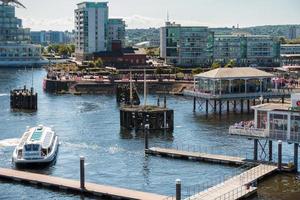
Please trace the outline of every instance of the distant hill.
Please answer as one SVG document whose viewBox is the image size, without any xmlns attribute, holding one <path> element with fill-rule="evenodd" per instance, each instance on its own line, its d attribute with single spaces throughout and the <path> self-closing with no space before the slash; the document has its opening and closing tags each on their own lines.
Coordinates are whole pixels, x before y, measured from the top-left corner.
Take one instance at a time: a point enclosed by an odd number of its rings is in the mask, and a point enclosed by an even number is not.
<svg viewBox="0 0 300 200">
<path fill-rule="evenodd" d="M 290 27 L 295 26 L 298 30 L 298 35 L 300 38 L 300 24 L 296 25 L 273 25 L 257 26 L 241 28 L 210 28 L 210 30 L 218 34 L 229 34 L 242 32 L 243 33 L 249 33 L 255 35 L 262 35 L 281 36 L 286 37 L 288 38 Z M 130 44 L 135 44 L 137 43 L 159 39 L 160 35 L 159 36 L 160 33 L 159 28 L 150 28 L 148 29 L 127 29 L 126 31 L 127 39 L 127 43 Z"/>
</svg>

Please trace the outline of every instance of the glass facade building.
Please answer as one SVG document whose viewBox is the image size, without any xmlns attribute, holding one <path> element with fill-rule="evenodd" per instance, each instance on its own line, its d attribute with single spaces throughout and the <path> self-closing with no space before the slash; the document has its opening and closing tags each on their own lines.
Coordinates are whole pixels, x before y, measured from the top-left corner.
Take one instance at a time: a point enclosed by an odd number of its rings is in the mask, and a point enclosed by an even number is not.
<svg viewBox="0 0 300 200">
<path fill-rule="evenodd" d="M 193 27 L 185 27 L 178 24 L 167 22 L 165 27 L 161 27 L 161 57 L 165 58 L 166 62 L 169 64 L 188 66 L 203 65 L 207 64 L 211 61 L 212 57 L 212 51 L 213 33 L 208 30 L 208 27 L 197 26 Z"/>
<path fill-rule="evenodd" d="M 14 64 L 18 65 L 27 64 L 37 64 L 41 59 L 41 48 L 39 45 L 35 45 L 31 44 L 30 37 L 30 29 L 23 28 L 21 19 L 15 18 L 15 7 L 7 4 L 2 3 L 0 6 L 0 65 L 7 65 Z"/>
</svg>

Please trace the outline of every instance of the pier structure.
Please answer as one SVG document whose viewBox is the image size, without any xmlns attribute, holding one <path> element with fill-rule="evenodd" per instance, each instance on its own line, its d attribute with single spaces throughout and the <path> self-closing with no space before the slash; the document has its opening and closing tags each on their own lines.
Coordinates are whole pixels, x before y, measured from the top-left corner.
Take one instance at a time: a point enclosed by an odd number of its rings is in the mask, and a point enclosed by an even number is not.
<svg viewBox="0 0 300 200">
<path fill-rule="evenodd" d="M 282 146 L 284 143 L 293 145 L 293 153 L 294 151 L 293 160 L 294 170 L 298 172 L 298 155 L 300 140 L 300 94 L 292 94 L 291 103 L 278 104 L 272 103 L 268 103 L 255 106 L 251 107 L 254 109 L 254 119 L 252 123 L 245 124 L 241 126 L 239 123 L 234 125 L 229 128 L 229 134 L 245 137 L 254 141 L 254 145 L 253 160 L 265 159 L 265 158 L 269 161 L 274 161 L 273 148 L 273 142 L 277 140 L 277 152 L 278 168 L 282 170 Z M 261 150 L 261 154 L 258 155 L 259 147 Z"/>
<path fill-rule="evenodd" d="M 11 169 L 0 168 L 0 178 L 3 180 L 11 181 L 29 184 L 51 189 L 54 189 L 86 195 L 94 196 L 106 199 L 113 199 L 120 200 L 118 199 L 131 200 L 164 200 L 169 197 L 157 194 L 138 191 L 121 188 L 91 183 L 85 181 L 84 157 L 80 157 L 80 180 L 74 180 L 58 177 L 51 176 L 47 175 Z"/>
<path fill-rule="evenodd" d="M 291 92 L 280 88 L 276 81 L 271 81 L 276 75 L 250 67 L 237 67 L 235 68 L 220 68 L 199 74 L 194 77 L 194 90 L 185 90 L 182 94 L 193 97 L 193 111 L 197 110 L 197 104 L 199 109 L 205 111 L 207 115 L 211 110 L 215 113 L 222 115 L 223 110 L 226 110 L 228 114 L 232 110 L 236 112 L 239 105 L 241 114 L 245 110 L 249 113 L 252 106 L 257 104 L 257 102 L 268 102 L 271 100 L 280 100 L 283 104 L 286 98 L 290 97 Z"/>
<path fill-rule="evenodd" d="M 11 109 L 16 110 L 21 110 L 36 111 L 38 106 L 37 107 L 38 101 L 38 95 L 34 90 L 32 86 L 30 90 L 28 90 L 25 85 L 23 89 L 16 89 L 11 91 L 10 94 L 10 105 Z"/>
</svg>

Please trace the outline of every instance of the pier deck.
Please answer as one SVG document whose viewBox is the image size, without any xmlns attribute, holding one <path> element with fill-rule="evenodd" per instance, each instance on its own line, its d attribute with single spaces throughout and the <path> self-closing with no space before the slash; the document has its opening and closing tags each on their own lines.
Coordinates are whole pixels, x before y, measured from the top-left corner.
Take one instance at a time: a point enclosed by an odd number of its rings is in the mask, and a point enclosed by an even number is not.
<svg viewBox="0 0 300 200">
<path fill-rule="evenodd" d="M 233 165 L 242 165 L 246 163 L 246 159 L 244 158 L 230 156 L 222 155 L 217 155 L 204 153 L 196 152 L 185 151 L 173 149 L 161 148 L 156 147 L 152 147 L 152 148 L 147 149 L 144 151 L 148 154 L 157 155 L 175 158 L 188 159 L 207 162 L 224 164 Z"/>
<path fill-rule="evenodd" d="M 126 189 L 108 186 L 91 183 L 85 183 L 85 188 L 83 191 L 80 187 L 80 183 L 79 181 L 62 178 L 45 175 L 28 172 L 10 169 L 0 168 L 0 178 L 21 182 L 26 182 L 31 184 L 38 185 L 50 188 L 57 188 L 63 190 L 67 190 L 75 192 L 82 192 L 86 194 L 104 197 L 111 199 L 139 200 L 162 200 L 167 198 L 167 196 L 137 191 Z"/>
<path fill-rule="evenodd" d="M 261 164 L 257 166 L 240 174 L 229 179 L 219 184 L 199 193 L 187 198 L 189 200 L 219 200 L 223 199 L 234 200 L 249 196 L 254 193 L 255 193 L 257 188 L 252 186 L 247 186 L 247 185 L 265 177 L 265 176 L 269 175 L 277 170 L 277 166 Z"/>
</svg>

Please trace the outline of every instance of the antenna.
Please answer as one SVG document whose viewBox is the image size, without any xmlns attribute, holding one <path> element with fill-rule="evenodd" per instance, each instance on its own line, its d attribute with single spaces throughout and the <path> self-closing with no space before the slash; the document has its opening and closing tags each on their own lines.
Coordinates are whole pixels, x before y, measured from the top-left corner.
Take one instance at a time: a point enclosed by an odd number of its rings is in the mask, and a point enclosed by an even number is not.
<svg viewBox="0 0 300 200">
<path fill-rule="evenodd" d="M 167 17 L 166 22 L 170 22 L 170 20 L 169 11 L 167 9 Z"/>
</svg>

